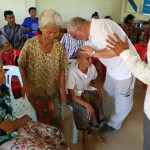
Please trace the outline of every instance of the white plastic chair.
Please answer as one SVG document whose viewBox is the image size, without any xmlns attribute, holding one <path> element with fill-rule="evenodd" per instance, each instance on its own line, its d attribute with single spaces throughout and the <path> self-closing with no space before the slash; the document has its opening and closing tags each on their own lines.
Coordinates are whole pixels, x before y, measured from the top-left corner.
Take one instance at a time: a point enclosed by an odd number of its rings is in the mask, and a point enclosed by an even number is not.
<svg viewBox="0 0 150 150">
<path fill-rule="evenodd" d="M 77 143 L 78 133 L 78 131 L 75 124 L 73 114 L 72 115 L 72 143 L 75 144 Z M 65 105 L 66 104 L 62 103 L 61 114 L 62 112 L 62 120 L 64 120 L 64 117 Z M 69 59 L 69 63 L 70 63 L 69 67 L 74 64 L 76 63 L 76 59 Z M 73 110 L 72 106 L 68 105 L 67 105 L 70 109 L 72 112 Z"/>
<path fill-rule="evenodd" d="M 72 143 L 75 144 L 77 143 L 78 135 L 78 129 L 76 127 L 74 120 L 73 113 L 72 116 Z M 62 103 L 62 120 L 64 120 L 64 117 L 65 105 L 66 104 Z M 68 105 L 67 105 L 70 109 L 72 112 L 73 110 L 72 106 Z"/>
<path fill-rule="evenodd" d="M 28 100 L 25 94 L 25 98 L 22 97 L 18 99 L 15 99 L 13 94 L 11 86 L 12 76 L 17 76 L 20 82 L 22 88 L 23 84 L 19 69 L 17 66 L 5 65 L 7 66 L 3 66 L 3 69 L 8 70 L 6 73 L 6 86 L 9 88 L 11 100 L 12 101 L 13 109 L 15 111 L 13 111 L 17 119 L 18 118 L 19 118 L 27 114 L 28 115 L 33 119 L 31 120 L 37 121 L 37 118 L 36 113 L 33 107 L 29 101 Z"/>
</svg>

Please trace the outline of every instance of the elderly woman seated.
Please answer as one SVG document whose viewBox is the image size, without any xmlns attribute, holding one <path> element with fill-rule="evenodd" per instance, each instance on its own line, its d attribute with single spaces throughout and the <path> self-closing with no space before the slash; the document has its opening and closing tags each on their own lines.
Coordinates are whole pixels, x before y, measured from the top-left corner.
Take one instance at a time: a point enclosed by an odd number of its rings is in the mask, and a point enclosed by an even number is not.
<svg viewBox="0 0 150 150">
<path fill-rule="evenodd" d="M 65 140 L 62 134 L 59 129 L 42 123 L 32 121 L 29 116 L 26 115 L 18 119 L 16 119 L 13 113 L 13 110 L 11 101 L 8 88 L 7 87 L 4 83 L 6 82 L 5 75 L 6 72 L 3 70 L 3 66 L 1 61 L 0 64 L 0 150 L 21 149 L 25 150 L 30 149 L 42 150 L 49 149 L 56 149 L 63 150 L 63 149 L 67 150 L 69 149 Z"/>
<path fill-rule="evenodd" d="M 89 145 L 88 138 L 87 134 L 91 134 L 91 133 L 95 134 L 97 138 L 100 142 L 105 143 L 105 139 L 100 135 L 100 131 L 99 130 L 106 122 L 102 107 L 102 98 L 99 85 L 97 83 L 97 73 L 95 67 L 91 62 L 92 62 L 92 58 L 86 54 L 83 54 L 81 49 L 78 49 L 77 54 L 77 64 L 72 65 L 68 70 L 66 80 L 66 87 L 68 90 L 69 98 L 72 100 L 68 103 L 73 107 L 73 113 L 75 121 L 76 126 L 78 130 L 82 130 L 83 136 L 83 141 L 82 139 L 84 149 L 87 150 L 91 149 Z"/>
</svg>

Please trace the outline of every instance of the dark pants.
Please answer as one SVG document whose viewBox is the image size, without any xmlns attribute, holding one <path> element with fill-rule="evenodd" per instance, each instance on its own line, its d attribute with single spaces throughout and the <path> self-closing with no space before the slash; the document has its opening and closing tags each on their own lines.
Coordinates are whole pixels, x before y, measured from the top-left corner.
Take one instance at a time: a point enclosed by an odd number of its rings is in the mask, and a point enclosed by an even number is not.
<svg viewBox="0 0 150 150">
<path fill-rule="evenodd" d="M 150 121 L 144 113 L 144 146 L 143 150 L 150 150 Z"/>
</svg>

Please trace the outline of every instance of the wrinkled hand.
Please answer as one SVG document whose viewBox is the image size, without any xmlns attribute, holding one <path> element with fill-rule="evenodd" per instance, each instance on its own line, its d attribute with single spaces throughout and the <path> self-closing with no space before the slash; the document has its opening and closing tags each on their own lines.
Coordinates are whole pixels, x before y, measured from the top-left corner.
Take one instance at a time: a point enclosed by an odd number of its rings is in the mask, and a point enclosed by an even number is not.
<svg viewBox="0 0 150 150">
<path fill-rule="evenodd" d="M 31 89 L 29 85 L 27 84 L 23 86 L 21 93 L 24 98 L 25 94 L 26 94 L 27 97 L 31 92 Z"/>
<path fill-rule="evenodd" d="M 86 109 L 87 113 L 87 117 L 90 121 L 91 120 L 95 112 L 94 108 L 91 106 L 93 105 L 87 104 Z"/>
<path fill-rule="evenodd" d="M 89 46 L 85 45 L 80 48 L 84 51 L 81 52 L 90 56 L 92 56 L 92 52 L 96 50 L 95 49 Z"/>
<path fill-rule="evenodd" d="M 106 40 L 107 41 L 109 45 L 107 45 L 107 47 L 118 55 L 120 55 L 120 52 L 121 54 L 124 50 L 129 49 L 129 45 L 127 36 L 126 35 L 124 39 L 126 39 L 124 41 L 126 42 L 124 42 L 120 39 L 116 33 L 114 33 L 114 35 L 116 39 L 116 41 L 113 37 L 109 36 L 108 37 Z"/>
</svg>

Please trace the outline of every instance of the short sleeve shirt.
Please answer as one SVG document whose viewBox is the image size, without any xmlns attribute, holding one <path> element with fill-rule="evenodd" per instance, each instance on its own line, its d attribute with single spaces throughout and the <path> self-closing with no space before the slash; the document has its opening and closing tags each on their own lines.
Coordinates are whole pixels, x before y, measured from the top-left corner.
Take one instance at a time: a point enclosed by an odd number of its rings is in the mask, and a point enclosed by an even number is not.
<svg viewBox="0 0 150 150">
<path fill-rule="evenodd" d="M 20 25 L 18 24 L 17 23 L 15 28 L 13 28 L 9 25 L 5 25 L 2 29 L 1 31 L 2 33 L 2 44 L 6 43 L 4 42 L 9 42 L 13 47 L 14 48 L 19 49 L 21 50 L 24 44 L 27 39 L 27 37 L 25 31 L 25 29 Z"/>
<path fill-rule="evenodd" d="M 60 70 L 66 69 L 68 65 L 68 60 L 64 47 L 57 41 L 54 42 L 52 51 L 49 53 L 44 53 L 40 48 L 38 42 L 38 36 L 32 38 L 27 40 L 27 41 L 22 49 L 20 56 L 18 60 L 19 66 L 20 67 L 24 69 L 26 73 L 27 80 L 31 88 L 33 93 L 39 96 L 50 96 L 56 98 L 58 95 L 59 90 Z"/>
<path fill-rule="evenodd" d="M 70 67 L 67 73 L 66 82 L 66 88 L 69 89 L 74 89 L 75 95 L 77 96 L 81 96 L 81 94 L 85 91 L 83 90 L 88 90 L 93 91 L 97 89 L 89 85 L 91 81 L 95 79 L 97 76 L 97 72 L 95 66 L 92 64 L 90 65 L 88 69 L 87 74 L 86 74 L 82 72 L 78 69 L 78 65 L 76 64 L 74 64 L 74 65 Z"/>
</svg>

